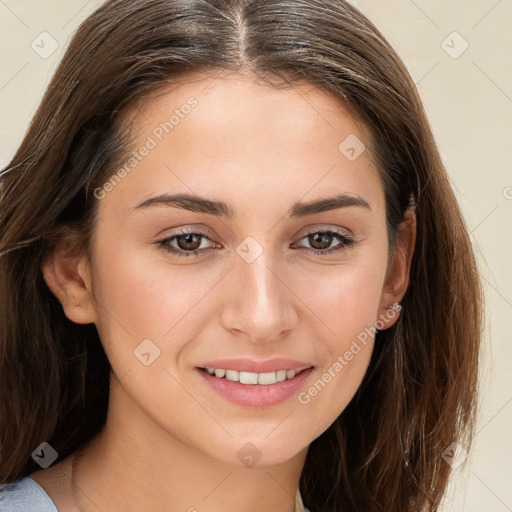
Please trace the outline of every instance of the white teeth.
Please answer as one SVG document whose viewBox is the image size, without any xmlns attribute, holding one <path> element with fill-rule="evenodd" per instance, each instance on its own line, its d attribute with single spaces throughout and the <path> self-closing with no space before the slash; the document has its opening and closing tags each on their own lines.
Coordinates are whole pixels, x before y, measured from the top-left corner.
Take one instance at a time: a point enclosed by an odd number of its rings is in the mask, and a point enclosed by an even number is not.
<svg viewBox="0 0 512 512">
<path fill-rule="evenodd" d="M 291 379 L 296 376 L 296 371 L 294 370 L 287 370 L 286 376 L 287 374 L 287 379 Z"/>
<path fill-rule="evenodd" d="M 239 372 L 235 370 L 226 370 L 225 372 L 225 376 L 227 380 L 234 381 L 239 381 Z"/>
<path fill-rule="evenodd" d="M 205 369 L 208 374 L 213 375 L 219 378 L 225 378 L 231 381 L 238 382 L 249 385 L 268 385 L 294 378 L 301 371 L 283 369 L 273 372 L 258 373 L 232 370 L 217 369 L 215 368 L 209 367 Z"/>
<path fill-rule="evenodd" d="M 287 371 L 285 370 L 278 370 L 276 373 L 276 381 L 279 382 L 286 380 L 287 376 Z"/>
<path fill-rule="evenodd" d="M 247 372 L 239 372 L 239 381 L 243 384 L 258 384 L 258 375 L 257 373 Z"/>
<path fill-rule="evenodd" d="M 269 372 L 267 373 L 260 373 L 258 376 L 258 384 L 267 385 L 276 383 L 276 372 Z"/>
</svg>

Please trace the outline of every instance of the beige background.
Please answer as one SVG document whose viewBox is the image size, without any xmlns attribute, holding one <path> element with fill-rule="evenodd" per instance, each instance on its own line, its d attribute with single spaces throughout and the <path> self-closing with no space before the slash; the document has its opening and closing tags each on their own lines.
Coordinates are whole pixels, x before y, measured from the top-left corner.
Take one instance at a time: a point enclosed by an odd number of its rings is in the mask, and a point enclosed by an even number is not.
<svg viewBox="0 0 512 512">
<path fill-rule="evenodd" d="M 441 153 L 466 216 L 480 264 L 487 296 L 487 320 L 485 347 L 485 363 L 482 376 L 482 409 L 475 446 L 465 471 L 452 483 L 444 511 L 501 512 L 512 511 L 511 437 L 512 433 L 512 347 L 510 330 L 512 313 L 512 179 L 510 150 L 512 143 L 512 0 L 360 0 L 354 2 L 385 34 L 404 60 L 416 82 L 430 118 Z M 83 19 L 102 2 L 97 0 L 0 0 L 0 167 L 7 165 L 22 137 L 32 115 L 72 33 Z M 53 54 L 40 56 L 30 45 L 39 44 L 38 53 L 51 52 L 53 43 L 48 35 L 39 35 L 48 32 L 58 45 Z"/>
</svg>

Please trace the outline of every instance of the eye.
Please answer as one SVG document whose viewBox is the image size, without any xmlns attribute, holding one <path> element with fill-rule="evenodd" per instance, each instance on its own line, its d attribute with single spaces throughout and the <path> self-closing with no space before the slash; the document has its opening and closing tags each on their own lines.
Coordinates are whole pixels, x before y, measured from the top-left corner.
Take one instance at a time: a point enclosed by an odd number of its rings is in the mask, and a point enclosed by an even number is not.
<svg viewBox="0 0 512 512">
<path fill-rule="evenodd" d="M 173 235 L 155 243 L 165 251 L 180 257 L 199 256 L 204 249 L 213 248 L 202 243 L 209 240 L 215 246 L 220 247 L 209 239 L 208 236 L 200 232 L 181 230 Z M 307 247 L 301 246 L 306 250 L 315 254 L 328 254 L 347 249 L 356 243 L 354 239 L 348 234 L 342 231 L 331 229 L 325 229 L 323 230 L 310 232 L 304 236 L 301 240 L 305 240 L 309 243 L 311 247 Z M 338 245 L 329 248 L 334 241 L 338 241 Z"/>
<path fill-rule="evenodd" d="M 336 252 L 342 250 L 346 250 L 357 242 L 347 233 L 334 229 L 325 229 L 325 230 L 310 232 L 301 240 L 305 240 L 310 244 L 311 248 L 306 247 L 307 250 L 316 254 L 327 254 Z M 336 246 L 329 248 L 334 241 L 340 242 Z"/>
<path fill-rule="evenodd" d="M 181 257 L 198 256 L 200 251 L 205 248 L 203 245 L 203 240 L 209 240 L 205 234 L 198 232 L 183 230 L 156 243 L 164 250 Z"/>
</svg>

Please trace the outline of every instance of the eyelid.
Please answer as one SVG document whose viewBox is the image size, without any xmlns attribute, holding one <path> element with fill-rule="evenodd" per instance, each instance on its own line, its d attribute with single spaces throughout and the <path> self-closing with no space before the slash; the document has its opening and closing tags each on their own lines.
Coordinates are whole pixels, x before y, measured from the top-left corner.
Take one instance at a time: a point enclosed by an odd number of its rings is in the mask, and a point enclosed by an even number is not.
<svg viewBox="0 0 512 512">
<path fill-rule="evenodd" d="M 300 236 L 301 240 L 304 237 L 314 233 L 321 232 L 333 232 L 341 234 L 351 238 L 355 238 L 355 234 L 347 228 L 339 226 L 327 225 L 315 225 L 311 228 L 307 228 L 305 232 Z M 301 231 L 298 232 L 301 233 Z"/>
</svg>

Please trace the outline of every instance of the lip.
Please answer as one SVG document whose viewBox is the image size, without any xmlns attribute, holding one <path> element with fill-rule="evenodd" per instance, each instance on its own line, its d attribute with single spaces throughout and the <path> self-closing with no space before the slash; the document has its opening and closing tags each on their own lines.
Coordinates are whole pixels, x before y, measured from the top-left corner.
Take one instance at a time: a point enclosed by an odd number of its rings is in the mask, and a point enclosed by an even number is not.
<svg viewBox="0 0 512 512">
<path fill-rule="evenodd" d="M 284 369 L 297 371 L 304 370 L 313 366 L 312 364 L 291 359 L 283 358 L 277 358 L 269 360 L 260 361 L 244 358 L 239 358 L 235 359 L 230 359 L 207 361 L 197 367 L 204 368 L 212 368 L 230 370 L 234 370 L 255 373 L 264 373 L 276 371 Z"/>
<path fill-rule="evenodd" d="M 226 400 L 236 405 L 251 408 L 267 408 L 279 405 L 297 394 L 315 368 L 308 364 L 307 368 L 291 379 L 267 385 L 248 385 L 213 376 L 198 367 L 195 370 L 204 383 L 212 390 Z M 223 369 L 236 369 L 234 367 Z M 240 371 L 250 371 L 242 369 Z"/>
</svg>

